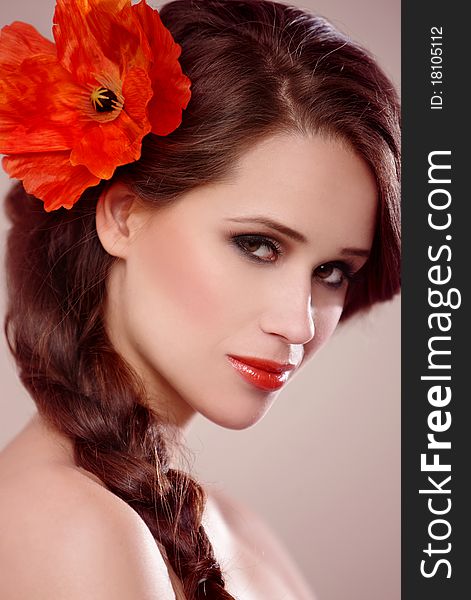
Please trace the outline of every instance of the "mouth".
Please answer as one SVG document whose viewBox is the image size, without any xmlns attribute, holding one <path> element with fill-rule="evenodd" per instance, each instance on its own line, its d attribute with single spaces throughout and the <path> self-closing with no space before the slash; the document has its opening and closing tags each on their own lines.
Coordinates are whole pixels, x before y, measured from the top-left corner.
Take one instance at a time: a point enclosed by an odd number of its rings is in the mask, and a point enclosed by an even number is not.
<svg viewBox="0 0 471 600">
<path fill-rule="evenodd" d="M 246 357 L 231 355 L 226 355 L 229 361 L 236 371 L 240 374 L 242 378 L 261 390 L 268 391 L 275 391 L 281 388 L 285 384 L 288 379 L 290 371 L 294 369 L 295 365 L 288 363 L 279 363 L 270 360 L 251 357 Z"/>
</svg>

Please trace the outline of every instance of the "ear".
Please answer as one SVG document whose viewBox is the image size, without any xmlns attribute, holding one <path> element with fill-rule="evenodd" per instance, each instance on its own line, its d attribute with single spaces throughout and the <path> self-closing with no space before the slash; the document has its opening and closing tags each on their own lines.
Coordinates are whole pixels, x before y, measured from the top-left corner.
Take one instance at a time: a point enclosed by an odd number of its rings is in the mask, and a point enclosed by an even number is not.
<svg viewBox="0 0 471 600">
<path fill-rule="evenodd" d="M 138 198 L 124 182 L 116 181 L 105 188 L 99 198 L 96 208 L 96 227 L 98 236 L 105 250 L 112 256 L 126 258 L 129 246 L 137 229 L 142 221 L 143 212 L 138 210 L 140 206 Z"/>
</svg>

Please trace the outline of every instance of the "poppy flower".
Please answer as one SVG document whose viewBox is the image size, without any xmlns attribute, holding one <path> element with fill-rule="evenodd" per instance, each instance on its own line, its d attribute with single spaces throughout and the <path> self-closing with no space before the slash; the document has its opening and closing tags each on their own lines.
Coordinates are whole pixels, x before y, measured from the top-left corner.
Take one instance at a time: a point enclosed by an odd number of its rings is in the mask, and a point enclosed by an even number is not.
<svg viewBox="0 0 471 600">
<path fill-rule="evenodd" d="M 85 189 L 111 177 L 118 166 L 140 159 L 143 137 L 149 133 L 165 136 L 177 129 L 182 120 L 182 111 L 190 101 L 190 80 L 183 74 L 179 61 L 181 48 L 161 21 L 159 14 L 143 0 L 132 6 L 130 0 L 57 0 L 53 26 L 54 44 L 26 23 L 15 22 L 0 31 L 0 153 L 4 154 L 3 165 L 9 176 L 22 180 L 27 192 L 43 200 L 47 212 L 63 207 L 71 209 Z"/>
</svg>

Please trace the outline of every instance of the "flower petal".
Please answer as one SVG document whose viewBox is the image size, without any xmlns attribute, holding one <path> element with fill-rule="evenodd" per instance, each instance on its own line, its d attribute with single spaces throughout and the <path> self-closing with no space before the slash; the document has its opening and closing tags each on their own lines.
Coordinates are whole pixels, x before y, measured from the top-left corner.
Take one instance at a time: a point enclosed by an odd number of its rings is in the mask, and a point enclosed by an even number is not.
<svg viewBox="0 0 471 600">
<path fill-rule="evenodd" d="M 44 54 L 55 56 L 56 52 L 54 44 L 39 33 L 35 28 L 28 24 L 16 21 L 10 25 L 5 26 L 0 32 L 0 78 L 8 71 L 13 72 L 18 68 L 23 60 L 39 55 Z"/>
<path fill-rule="evenodd" d="M 98 177 L 109 180 L 117 166 L 124 165 L 139 159 L 141 154 L 142 139 L 151 129 L 147 116 L 146 107 L 152 95 L 152 89 L 150 81 L 145 71 L 141 69 L 136 68 L 130 70 L 123 84 L 124 108 L 116 119 L 107 123 L 99 123 L 91 125 L 85 130 L 83 135 L 74 148 L 71 154 L 71 163 L 75 165 L 82 164 Z"/>
<path fill-rule="evenodd" d="M 87 0 L 57 0 L 54 16 L 53 33 L 57 48 L 57 55 L 60 62 L 74 77 L 79 84 L 88 84 L 94 81 L 94 74 L 105 74 L 112 79 L 120 79 L 120 67 L 105 56 L 102 47 L 103 39 L 97 39 L 91 31 L 88 22 L 93 15 L 93 6 L 98 3 Z M 108 40 L 111 45 L 114 40 Z"/>
<path fill-rule="evenodd" d="M 182 121 L 182 109 L 186 108 L 191 97 L 190 86 L 190 81 L 186 76 L 182 74 L 181 67 L 177 69 L 174 65 L 166 65 L 162 62 L 159 66 L 152 70 L 150 74 L 153 84 L 154 94 L 149 106 L 149 118 L 152 124 L 152 132 L 158 135 L 164 136 L 169 134 L 179 127 Z"/>
<path fill-rule="evenodd" d="M 83 100 L 84 91 L 72 81 L 69 74 L 58 62 L 54 55 L 37 55 L 36 57 L 24 59 L 15 72 L 0 79 L 0 153 L 9 154 L 66 150 L 72 148 L 75 139 L 79 138 L 82 126 L 78 121 L 79 114 L 77 107 Z"/>
<path fill-rule="evenodd" d="M 130 2 L 120 2 L 117 6 L 113 1 L 109 3 L 98 0 L 93 1 L 94 8 L 87 13 L 86 21 L 91 33 L 98 42 L 104 55 L 115 64 L 120 65 L 121 72 L 128 67 L 137 66 L 145 69 L 149 68 L 152 55 L 148 40 L 136 18 Z M 112 9 L 102 6 L 112 4 Z"/>
<path fill-rule="evenodd" d="M 130 6 L 131 3 L 130 0 L 74 0 L 74 5 L 81 5 L 84 7 L 92 7 L 100 9 L 110 14 L 119 13 L 126 6 Z"/>
<path fill-rule="evenodd" d="M 21 179 L 27 193 L 34 195 L 44 201 L 44 207 L 47 212 L 63 207 L 70 209 L 80 197 L 84 190 L 99 183 L 100 179 L 94 176 L 83 166 L 71 166 L 68 152 L 57 152 L 3 157 L 3 167 L 11 177 Z"/>
<path fill-rule="evenodd" d="M 149 116 L 152 126 L 152 132 L 158 135 L 167 135 L 176 129 L 181 124 L 182 118 L 182 109 L 186 108 L 191 97 L 190 87 L 191 83 L 188 77 L 183 74 L 178 59 L 181 53 L 181 46 L 175 42 L 170 32 L 163 24 L 157 11 L 153 9 L 143 1 L 132 7 L 147 37 L 153 53 L 153 64 L 149 75 L 153 85 L 154 94 L 148 108 Z"/>
</svg>

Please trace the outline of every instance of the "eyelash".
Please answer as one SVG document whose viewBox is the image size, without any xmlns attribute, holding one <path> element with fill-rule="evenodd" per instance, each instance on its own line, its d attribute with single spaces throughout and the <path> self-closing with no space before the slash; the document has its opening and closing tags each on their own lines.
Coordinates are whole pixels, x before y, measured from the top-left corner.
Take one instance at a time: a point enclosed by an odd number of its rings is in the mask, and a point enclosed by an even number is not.
<svg viewBox="0 0 471 600">
<path fill-rule="evenodd" d="M 257 263 L 274 263 L 277 259 L 285 253 L 280 243 L 275 239 L 259 234 L 237 234 L 234 232 L 230 232 L 231 242 L 249 259 Z M 327 267 L 337 268 L 342 272 L 342 277 L 341 281 L 337 283 L 327 282 L 321 279 L 320 280 L 323 284 L 330 288 L 339 289 L 346 281 L 350 282 L 354 281 L 359 271 L 355 272 L 354 265 L 346 261 L 333 261 L 324 264 L 319 267 Z M 259 245 L 260 247 L 265 246 L 274 252 L 276 258 L 273 260 L 265 260 L 256 256 L 253 252 L 249 251 L 244 245 L 244 243 L 254 243 Z"/>
</svg>

